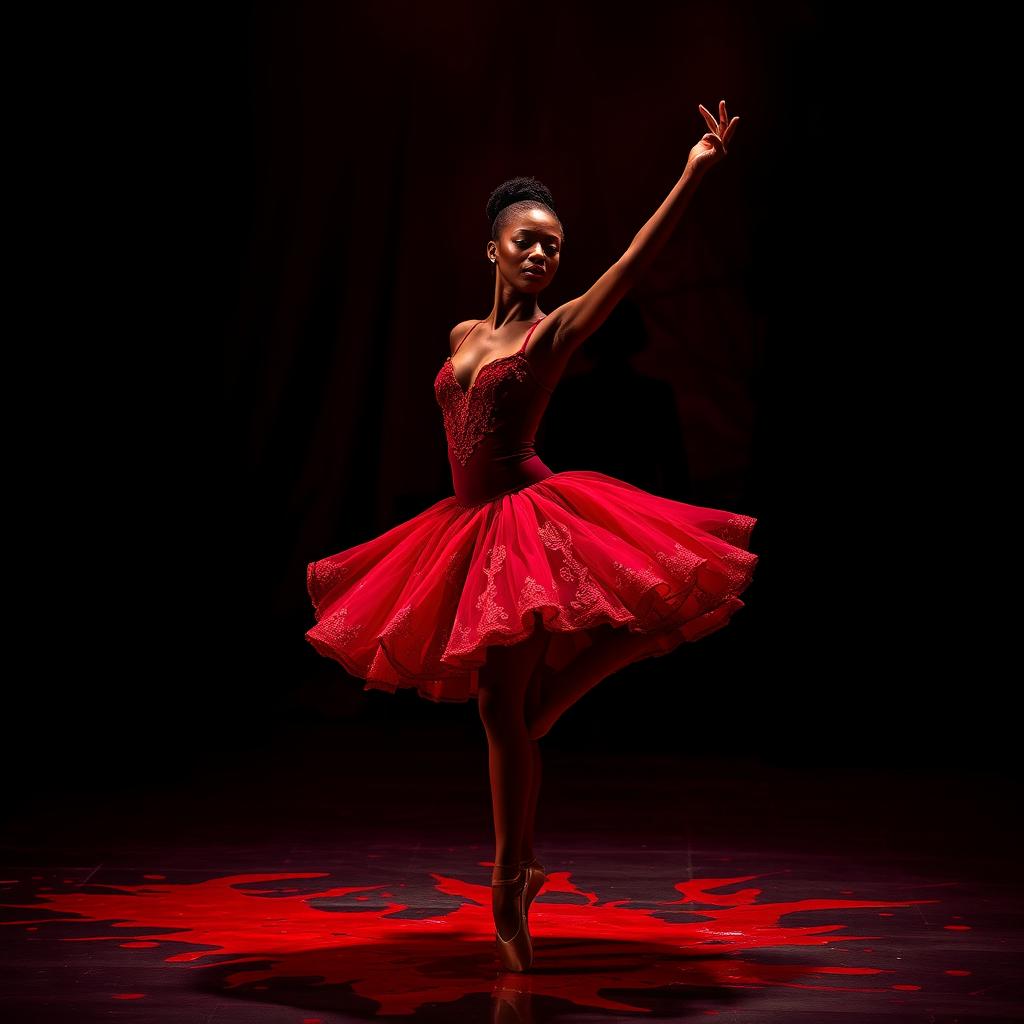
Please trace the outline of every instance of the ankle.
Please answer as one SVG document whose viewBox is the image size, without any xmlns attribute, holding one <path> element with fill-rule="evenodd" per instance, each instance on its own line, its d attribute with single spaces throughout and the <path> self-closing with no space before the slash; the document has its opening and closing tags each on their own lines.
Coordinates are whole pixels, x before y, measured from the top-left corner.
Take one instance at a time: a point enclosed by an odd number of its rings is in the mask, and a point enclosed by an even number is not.
<svg viewBox="0 0 1024 1024">
<path fill-rule="evenodd" d="M 492 883 L 503 881 L 514 881 L 519 875 L 522 869 L 523 865 L 521 861 L 516 861 L 512 862 L 493 862 L 492 879 Z"/>
</svg>

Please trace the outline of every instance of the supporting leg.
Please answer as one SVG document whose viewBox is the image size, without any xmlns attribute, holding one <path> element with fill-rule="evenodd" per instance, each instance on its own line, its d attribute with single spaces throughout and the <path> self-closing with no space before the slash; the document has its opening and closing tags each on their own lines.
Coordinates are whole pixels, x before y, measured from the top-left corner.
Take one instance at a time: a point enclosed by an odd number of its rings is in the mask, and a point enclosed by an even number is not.
<svg viewBox="0 0 1024 1024">
<path fill-rule="evenodd" d="M 523 835 L 520 852 L 520 860 L 529 861 L 534 858 L 534 834 L 536 813 L 542 779 L 542 757 L 539 740 L 530 738 L 530 742 L 532 767 L 524 817 Z M 543 651 L 532 674 L 526 697 L 526 711 L 527 723 L 539 711 L 542 693 Z"/>
<path fill-rule="evenodd" d="M 494 647 L 490 650 L 487 663 L 480 671 L 479 711 L 488 740 L 492 804 L 495 836 L 495 865 L 491 881 L 510 878 L 518 869 L 527 829 L 527 816 L 533 784 L 534 746 L 526 731 L 526 693 L 542 656 L 545 639 L 543 631 L 537 630 L 527 641 L 508 647 Z M 514 886 L 497 886 L 492 890 L 495 923 L 500 935 L 510 935 L 516 930 Z M 532 844 L 532 822 L 528 839 Z"/>
</svg>

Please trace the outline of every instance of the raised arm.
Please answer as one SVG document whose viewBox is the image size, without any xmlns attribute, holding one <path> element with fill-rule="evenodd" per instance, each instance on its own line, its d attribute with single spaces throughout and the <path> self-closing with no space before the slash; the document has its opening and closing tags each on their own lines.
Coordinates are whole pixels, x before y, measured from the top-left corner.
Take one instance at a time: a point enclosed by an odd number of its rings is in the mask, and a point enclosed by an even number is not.
<svg viewBox="0 0 1024 1024">
<path fill-rule="evenodd" d="M 603 273 L 585 293 L 559 306 L 548 315 L 553 319 L 552 352 L 563 367 L 574 350 L 601 325 L 621 298 L 630 290 L 670 236 L 705 172 L 725 156 L 739 117 L 728 118 L 725 103 L 724 99 L 719 103 L 719 121 L 700 103 L 698 108 L 710 128 L 690 151 L 683 173 L 666 198 L 638 232 L 623 255 Z"/>
</svg>

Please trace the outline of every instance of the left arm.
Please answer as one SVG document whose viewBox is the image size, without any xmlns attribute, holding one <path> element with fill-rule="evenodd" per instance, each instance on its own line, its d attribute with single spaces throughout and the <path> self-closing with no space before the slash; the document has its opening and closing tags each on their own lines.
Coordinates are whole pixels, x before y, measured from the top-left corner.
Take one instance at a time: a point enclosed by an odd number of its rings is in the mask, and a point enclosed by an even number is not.
<svg viewBox="0 0 1024 1024">
<path fill-rule="evenodd" d="M 664 245 L 690 201 L 705 172 L 727 154 L 727 146 L 739 117 L 729 119 L 722 99 L 718 123 L 702 104 L 698 106 L 710 129 L 692 149 L 682 175 L 663 202 L 636 235 L 623 255 L 583 294 L 563 304 L 548 315 L 554 322 L 551 348 L 558 361 L 564 366 L 572 352 L 601 325 L 621 298 L 630 290 Z"/>
</svg>

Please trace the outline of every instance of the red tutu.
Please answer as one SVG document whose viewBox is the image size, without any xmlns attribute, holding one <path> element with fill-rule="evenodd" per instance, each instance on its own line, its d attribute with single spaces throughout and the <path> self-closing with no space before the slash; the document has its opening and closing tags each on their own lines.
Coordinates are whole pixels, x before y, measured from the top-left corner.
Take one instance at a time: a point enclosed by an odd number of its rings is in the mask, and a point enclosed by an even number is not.
<svg viewBox="0 0 1024 1024">
<path fill-rule="evenodd" d="M 755 518 L 661 497 L 598 471 L 559 471 L 540 481 L 471 508 L 458 504 L 454 496 L 442 500 L 376 538 L 308 565 L 307 583 L 317 622 L 305 635 L 319 653 L 337 660 L 352 674 L 366 680 L 365 689 L 395 690 L 415 686 L 421 695 L 435 701 L 465 701 L 478 695 L 478 674 L 490 646 L 515 644 L 540 627 L 553 633 L 545 659 L 552 668 L 562 669 L 592 642 L 595 629 L 605 624 L 650 636 L 650 647 L 632 652 L 629 661 L 662 654 L 721 628 L 744 603 L 738 598 L 751 581 L 758 556 L 747 549 Z M 620 661 L 608 665 L 609 674 L 625 664 Z"/>
<path fill-rule="evenodd" d="M 305 637 L 320 652 L 366 682 L 364 688 L 390 691 L 409 686 L 433 701 L 464 701 L 478 696 L 478 675 L 491 646 L 519 644 L 539 628 L 549 632 L 543 661 L 554 670 L 563 670 L 601 635 L 601 663 L 605 676 L 640 658 L 663 654 L 722 627 L 744 603 L 738 597 L 750 583 L 758 557 L 747 549 L 754 517 L 663 498 L 626 482 L 590 469 L 554 472 L 535 454 L 534 437 L 552 390 L 536 376 L 526 349 L 538 319 L 517 351 L 483 362 L 465 388 L 450 357 L 435 378 L 435 392 L 443 417 L 455 493 L 375 538 L 307 565 L 307 585 L 317 621 Z"/>
</svg>

